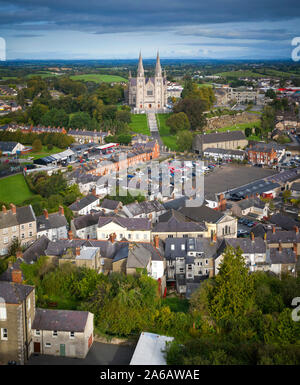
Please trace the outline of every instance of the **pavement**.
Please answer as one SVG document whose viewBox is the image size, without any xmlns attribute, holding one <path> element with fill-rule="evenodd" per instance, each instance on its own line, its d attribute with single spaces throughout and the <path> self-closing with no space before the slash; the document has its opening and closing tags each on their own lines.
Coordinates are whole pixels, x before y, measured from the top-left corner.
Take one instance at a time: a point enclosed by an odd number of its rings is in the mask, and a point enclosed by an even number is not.
<svg viewBox="0 0 300 385">
<path fill-rule="evenodd" d="M 126 346 L 111 344 L 107 344 L 98 342 L 94 342 L 88 354 L 85 359 L 72 358 L 48 355 L 31 355 L 27 365 L 129 365 L 135 349 L 135 346 Z"/>
</svg>

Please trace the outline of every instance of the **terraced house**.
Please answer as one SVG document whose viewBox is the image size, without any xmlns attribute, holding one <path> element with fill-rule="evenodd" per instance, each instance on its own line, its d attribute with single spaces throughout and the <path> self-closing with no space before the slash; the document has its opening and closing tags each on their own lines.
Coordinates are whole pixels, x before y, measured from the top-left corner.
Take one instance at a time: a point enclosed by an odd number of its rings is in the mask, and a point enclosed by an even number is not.
<svg viewBox="0 0 300 385">
<path fill-rule="evenodd" d="M 0 255 L 4 255 L 8 253 L 9 246 L 13 240 L 18 238 L 23 246 L 27 246 L 35 240 L 37 236 L 37 230 L 36 217 L 33 210 L 31 205 L 27 206 L 20 207 L 16 207 L 14 204 L 10 204 L 10 211 L 3 205 L 0 214 Z"/>
</svg>

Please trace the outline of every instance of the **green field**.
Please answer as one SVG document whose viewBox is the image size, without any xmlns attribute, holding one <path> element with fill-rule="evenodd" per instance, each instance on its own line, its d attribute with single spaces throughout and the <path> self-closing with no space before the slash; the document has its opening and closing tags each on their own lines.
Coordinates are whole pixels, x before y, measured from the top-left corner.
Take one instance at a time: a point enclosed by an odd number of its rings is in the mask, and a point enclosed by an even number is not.
<svg viewBox="0 0 300 385">
<path fill-rule="evenodd" d="M 209 132 L 213 132 L 217 131 L 220 132 L 235 131 L 239 130 L 244 132 L 247 127 L 253 128 L 256 127 L 260 127 L 260 120 L 255 121 L 250 123 L 242 123 L 231 126 L 223 127 L 217 130 L 206 131 Z M 261 140 L 261 138 L 255 135 L 252 135 L 246 138 L 249 140 Z"/>
<path fill-rule="evenodd" d="M 55 76 L 59 76 L 57 74 L 49 71 L 42 71 L 40 72 L 39 72 L 27 75 L 26 77 L 31 78 L 35 76 L 38 76 L 42 78 L 46 78 Z"/>
<path fill-rule="evenodd" d="M 97 74 L 85 74 L 81 75 L 74 75 L 69 77 L 73 80 L 79 80 L 93 82 L 98 83 L 109 82 L 107 83 L 118 82 L 127 82 L 128 80 L 122 77 L 118 76 L 109 75 Z"/>
<path fill-rule="evenodd" d="M 221 76 L 226 78 L 229 77 L 235 78 L 246 77 L 259 78 L 263 77 L 263 75 L 253 72 L 249 70 L 241 70 L 237 71 L 231 71 L 218 73 L 215 75 Z"/>
<path fill-rule="evenodd" d="M 148 127 L 147 118 L 146 114 L 131 114 L 131 122 L 129 125 L 132 130 L 133 131 L 137 133 L 138 133 L 150 136 L 150 131 Z"/>
<path fill-rule="evenodd" d="M 212 88 L 212 84 L 210 83 L 204 83 L 200 84 L 197 84 L 199 88 L 205 87 L 209 87 Z"/>
<path fill-rule="evenodd" d="M 176 135 L 174 135 L 170 134 L 170 128 L 166 125 L 166 121 L 170 115 L 171 114 L 156 114 L 158 120 L 159 132 L 161 139 L 163 142 L 165 146 L 174 151 L 178 151 L 178 146 L 177 139 Z"/>
<path fill-rule="evenodd" d="M 21 158 L 25 159 L 29 158 L 33 158 L 33 160 L 43 157 L 60 152 L 64 151 L 65 150 L 54 146 L 52 150 L 48 150 L 47 147 L 48 146 L 43 146 L 43 147 L 42 151 L 38 152 L 29 152 L 28 155 L 22 155 L 18 157 Z"/>
<path fill-rule="evenodd" d="M 23 173 L 15 175 L 0 179 L 0 201 L 4 202 L 8 204 L 13 203 L 17 205 L 22 203 L 25 200 L 30 198 L 34 195 L 29 189 L 24 178 Z"/>
</svg>

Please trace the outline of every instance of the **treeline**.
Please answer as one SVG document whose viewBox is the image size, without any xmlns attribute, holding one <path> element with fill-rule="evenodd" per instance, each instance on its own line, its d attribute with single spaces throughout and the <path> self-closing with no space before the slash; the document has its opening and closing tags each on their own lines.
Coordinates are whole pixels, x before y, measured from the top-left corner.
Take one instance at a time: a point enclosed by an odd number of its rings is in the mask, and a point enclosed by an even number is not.
<svg viewBox="0 0 300 385">
<path fill-rule="evenodd" d="M 55 173 L 50 176 L 45 171 L 40 171 L 27 175 L 25 178 L 29 188 L 36 195 L 24 201 L 21 205 L 26 205 L 31 204 L 36 215 L 42 215 L 44 207 L 51 213 L 58 211 L 60 205 L 64 206 L 65 216 L 69 222 L 73 217 L 73 212 L 67 207 L 71 204 L 76 201 L 77 198 L 82 197 L 82 195 L 77 184 L 68 185 L 66 180 L 61 172 Z"/>
<path fill-rule="evenodd" d="M 74 141 L 73 137 L 60 133 L 43 133 L 39 134 L 31 132 L 29 133 L 24 133 L 19 130 L 15 132 L 5 131 L 0 131 L 0 141 L 13 141 L 18 142 L 25 145 L 32 145 L 36 140 L 40 140 L 43 145 L 52 145 L 62 149 L 69 147 Z"/>
<path fill-rule="evenodd" d="M 158 282 L 147 276 L 147 272 L 139 271 L 136 276 L 114 273 L 109 275 L 99 274 L 91 269 L 79 268 L 68 263 L 58 267 L 49 264 L 46 257 L 41 257 L 37 262 L 31 265 L 21 264 L 26 283 L 36 285 L 37 307 L 48 307 L 50 302 L 56 302 L 59 308 L 90 311 L 94 314 L 95 330 L 100 334 L 115 336 L 137 336 L 140 332 L 145 330 L 168 335 L 175 335 L 179 338 L 189 333 L 189 329 L 192 322 L 192 315 L 179 312 L 172 312 L 169 307 L 164 305 L 159 294 Z"/>
<path fill-rule="evenodd" d="M 24 88 L 18 92 L 17 100 L 20 105 L 25 106 L 28 99 L 33 101 L 32 105 L 23 112 L 13 113 L 5 117 L 12 122 L 23 123 L 56 127 L 74 128 L 92 130 L 100 130 L 101 127 L 105 127 L 105 122 L 109 120 L 117 121 L 117 104 L 121 102 L 124 98 L 124 90 L 122 86 L 117 84 L 112 86 L 110 84 L 104 83 L 88 88 L 85 83 L 79 81 L 75 81 L 65 77 L 61 78 L 42 79 L 37 76 L 27 82 L 27 88 Z M 49 90 L 57 90 L 63 94 L 58 98 L 53 98 Z"/>
<path fill-rule="evenodd" d="M 187 337 L 185 341 L 176 339 L 168 349 L 167 356 L 168 364 L 217 365 L 228 365 L 232 364 L 241 365 L 300 364 L 300 322 L 292 319 L 292 299 L 298 297 L 300 288 L 300 277 L 296 278 L 289 275 L 279 277 L 263 272 L 249 273 L 240 249 L 227 248 L 226 252 L 217 277 L 206 280 L 192 296 L 190 310 L 195 320 L 195 326 L 192 337 Z"/>
</svg>

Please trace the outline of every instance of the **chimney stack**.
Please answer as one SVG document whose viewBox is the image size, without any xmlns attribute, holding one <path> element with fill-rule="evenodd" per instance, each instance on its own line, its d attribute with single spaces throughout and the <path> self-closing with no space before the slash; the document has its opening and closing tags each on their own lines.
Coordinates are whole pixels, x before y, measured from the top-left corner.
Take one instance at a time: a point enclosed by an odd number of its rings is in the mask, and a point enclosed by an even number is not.
<svg viewBox="0 0 300 385">
<path fill-rule="evenodd" d="M 71 230 L 69 230 L 68 233 L 68 238 L 69 240 L 73 240 L 73 234 Z"/>
<path fill-rule="evenodd" d="M 16 253 L 16 258 L 23 258 L 23 254 L 22 250 L 17 250 Z"/>
<path fill-rule="evenodd" d="M 254 234 L 255 233 L 251 232 L 251 241 L 254 242 L 255 238 Z"/>
<path fill-rule="evenodd" d="M 92 190 L 91 194 L 95 196 L 96 198 L 96 188 L 95 186 Z"/>
<path fill-rule="evenodd" d="M 2 212 L 5 214 L 7 214 L 7 210 L 5 205 L 2 205 Z"/>
<path fill-rule="evenodd" d="M 159 239 L 158 235 L 155 235 L 154 238 L 154 244 L 155 248 L 157 248 L 158 250 L 159 246 Z"/>
<path fill-rule="evenodd" d="M 76 256 L 80 256 L 81 249 L 78 245 L 78 247 L 76 247 Z"/>
<path fill-rule="evenodd" d="M 294 226 L 294 227 L 296 234 L 299 234 L 299 228 L 296 226 Z"/>
<path fill-rule="evenodd" d="M 63 206 L 59 206 L 59 214 L 62 216 L 64 216 L 64 210 Z"/>
<path fill-rule="evenodd" d="M 215 232 L 213 234 L 213 243 L 216 243 L 217 241 L 217 236 Z"/>
<path fill-rule="evenodd" d="M 296 261 L 297 259 L 297 243 L 295 242 L 293 242 L 293 250 L 296 256 Z"/>
<path fill-rule="evenodd" d="M 14 204 L 10 203 L 11 210 L 13 215 L 17 214 L 16 213 L 16 206 Z"/>
<path fill-rule="evenodd" d="M 276 232 L 275 227 L 276 226 L 273 226 L 272 229 L 272 233 L 275 234 L 275 230 Z"/>
<path fill-rule="evenodd" d="M 281 242 L 279 242 L 278 249 L 281 254 L 282 251 L 282 246 Z"/>
<path fill-rule="evenodd" d="M 12 282 L 17 283 L 22 283 L 22 271 L 19 269 L 13 269 L 11 274 L 12 276 Z"/>
<path fill-rule="evenodd" d="M 45 219 L 48 219 L 48 213 L 47 209 L 44 209 L 43 211 Z"/>
<path fill-rule="evenodd" d="M 111 243 L 114 243 L 116 238 L 116 234 L 115 233 L 111 233 L 113 234 L 110 234 L 109 239 Z"/>
</svg>

